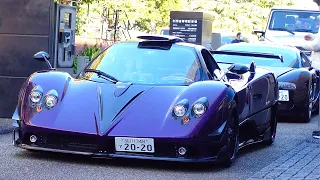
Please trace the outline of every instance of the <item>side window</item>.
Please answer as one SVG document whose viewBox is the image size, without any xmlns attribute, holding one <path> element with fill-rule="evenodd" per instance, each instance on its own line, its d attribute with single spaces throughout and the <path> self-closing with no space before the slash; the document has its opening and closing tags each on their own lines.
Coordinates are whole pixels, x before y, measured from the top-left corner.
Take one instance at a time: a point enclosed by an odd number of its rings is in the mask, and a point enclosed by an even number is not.
<svg viewBox="0 0 320 180">
<path fill-rule="evenodd" d="M 301 63 L 303 67 L 311 67 L 311 63 L 308 57 L 303 53 L 301 53 Z"/>
</svg>

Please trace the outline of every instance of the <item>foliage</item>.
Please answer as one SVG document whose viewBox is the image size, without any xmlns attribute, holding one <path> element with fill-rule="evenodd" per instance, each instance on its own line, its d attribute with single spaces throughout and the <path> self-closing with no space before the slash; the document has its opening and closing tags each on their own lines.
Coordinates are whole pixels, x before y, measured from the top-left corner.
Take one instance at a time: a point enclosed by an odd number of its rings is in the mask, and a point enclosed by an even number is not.
<svg viewBox="0 0 320 180">
<path fill-rule="evenodd" d="M 106 8 L 121 10 L 119 20 L 120 23 L 127 23 L 123 25 L 128 29 L 134 29 L 147 32 L 153 32 L 162 27 L 168 27 L 170 20 L 170 11 L 178 10 L 181 11 L 203 11 L 211 13 L 213 16 L 213 32 L 233 32 L 237 31 L 246 32 L 252 32 L 253 28 L 257 28 L 264 29 L 269 14 L 270 8 L 275 6 L 290 5 L 294 5 L 294 0 L 82 0 L 81 4 L 78 7 L 78 21 L 77 19 L 78 27 L 78 35 L 84 32 L 80 27 L 86 23 L 88 15 L 86 12 L 87 2 L 91 6 L 97 7 L 95 10 L 98 14 L 103 14 L 103 9 Z M 90 13 L 94 10 L 90 8 Z M 113 21 L 112 19 L 108 19 L 109 21 Z M 128 26 L 128 21 L 130 26 Z"/>
<path fill-rule="evenodd" d="M 101 50 L 98 46 L 97 44 L 93 46 L 90 47 L 85 44 L 84 47 L 84 49 L 77 55 L 81 56 L 85 56 L 89 57 L 89 61 L 90 61 L 98 55 L 100 54 Z M 74 60 L 73 69 L 74 73 L 78 72 L 77 71 L 77 59 Z"/>
<path fill-rule="evenodd" d="M 85 44 L 84 46 L 84 50 L 79 53 L 79 56 L 87 56 L 89 57 L 89 61 L 90 61 L 95 57 L 101 52 L 100 48 L 97 45 L 97 44 L 93 46 L 90 47 Z"/>
<path fill-rule="evenodd" d="M 213 15 L 213 32 L 233 32 L 237 31 L 246 32 L 251 32 L 255 28 L 263 29 L 266 25 L 268 16 L 270 12 L 270 8 L 275 6 L 279 6 L 294 5 L 293 0 L 217 0 L 213 1 L 209 0 L 197 0 L 189 10 L 192 11 L 207 11 Z"/>
</svg>

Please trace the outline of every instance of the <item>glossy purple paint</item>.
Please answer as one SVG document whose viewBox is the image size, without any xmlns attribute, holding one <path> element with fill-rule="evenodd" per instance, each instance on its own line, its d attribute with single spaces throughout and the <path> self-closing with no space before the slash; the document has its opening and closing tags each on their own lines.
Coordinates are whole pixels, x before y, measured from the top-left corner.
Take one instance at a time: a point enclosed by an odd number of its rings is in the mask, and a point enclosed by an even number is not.
<svg viewBox="0 0 320 180">
<path fill-rule="evenodd" d="M 47 130 L 45 131 L 56 130 L 88 134 L 95 134 L 101 136 L 120 136 L 166 138 L 189 138 L 202 133 L 210 133 L 221 126 L 223 119 L 217 119 L 216 116 L 219 105 L 225 97 L 227 87 L 220 82 L 208 81 L 198 82 L 188 86 L 161 86 L 131 85 L 121 96 L 116 97 L 114 93 L 119 87 L 115 84 L 99 83 L 83 80 L 78 80 L 71 78 L 68 74 L 54 71 L 46 73 L 39 73 L 32 76 L 28 84 L 25 88 L 25 95 L 21 105 L 21 111 L 20 116 L 27 126 L 39 127 Z M 172 114 L 172 108 L 176 103 L 185 98 L 189 99 L 189 115 L 193 103 L 201 97 L 207 97 L 209 101 L 209 108 L 203 117 L 197 118 L 190 116 L 191 120 L 187 125 L 182 125 L 180 120 L 173 119 Z M 58 92 L 59 98 L 59 102 L 53 109 L 49 110 L 45 108 L 39 113 L 34 113 L 33 109 L 28 105 L 28 95 L 35 85 L 39 85 L 42 87 L 45 95 L 49 90 L 54 89 Z M 203 128 L 210 123 L 210 129 Z"/>
</svg>

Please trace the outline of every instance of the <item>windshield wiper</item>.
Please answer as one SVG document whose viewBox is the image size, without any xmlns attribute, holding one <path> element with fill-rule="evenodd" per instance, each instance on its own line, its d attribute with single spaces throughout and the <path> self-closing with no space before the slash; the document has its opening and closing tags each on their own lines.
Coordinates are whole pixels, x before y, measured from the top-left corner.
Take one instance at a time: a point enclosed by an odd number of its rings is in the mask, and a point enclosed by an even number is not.
<svg viewBox="0 0 320 180">
<path fill-rule="evenodd" d="M 314 30 L 308 29 L 295 29 L 295 31 L 300 32 L 312 32 Z"/>
<path fill-rule="evenodd" d="M 119 82 L 119 80 L 112 76 L 102 71 L 94 69 L 84 69 L 84 72 L 92 72 L 98 74 L 99 77 L 102 76 L 106 78 L 111 82 L 115 84 L 115 83 Z"/>
<path fill-rule="evenodd" d="M 296 34 L 292 31 L 285 28 L 274 28 L 271 30 L 285 31 L 290 33 L 294 35 Z"/>
</svg>

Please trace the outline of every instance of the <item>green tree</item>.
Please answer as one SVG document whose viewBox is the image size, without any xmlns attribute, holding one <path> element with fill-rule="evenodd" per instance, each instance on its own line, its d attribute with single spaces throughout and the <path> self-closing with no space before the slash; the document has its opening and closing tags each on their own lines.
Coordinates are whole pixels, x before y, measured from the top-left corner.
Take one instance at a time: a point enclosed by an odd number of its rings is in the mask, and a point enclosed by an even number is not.
<svg viewBox="0 0 320 180">
<path fill-rule="evenodd" d="M 89 10 L 89 12 L 95 11 L 99 14 L 102 14 L 104 8 L 121 10 L 119 22 L 130 22 L 131 27 L 143 31 L 149 32 L 161 27 L 169 26 L 170 15 L 170 11 L 182 10 L 191 11 L 203 11 L 211 13 L 213 16 L 213 31 L 230 31 L 235 32 L 233 31 L 251 32 L 254 27 L 264 28 L 266 24 L 271 7 L 286 5 L 292 5 L 295 0 L 82 0 L 78 7 L 77 22 L 77 30 L 78 34 L 85 32 L 85 28 L 80 28 L 89 21 L 87 11 L 88 7 L 96 7 Z M 113 19 L 109 19 L 110 22 Z"/>
</svg>

